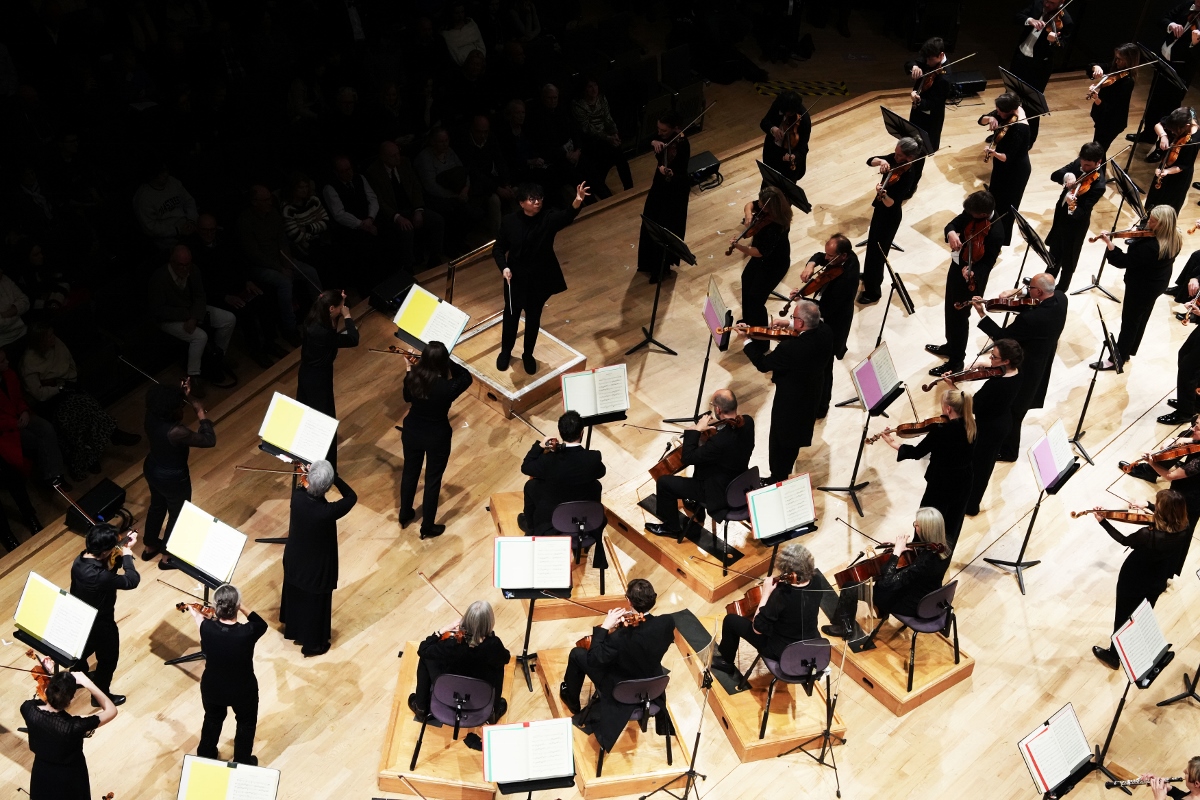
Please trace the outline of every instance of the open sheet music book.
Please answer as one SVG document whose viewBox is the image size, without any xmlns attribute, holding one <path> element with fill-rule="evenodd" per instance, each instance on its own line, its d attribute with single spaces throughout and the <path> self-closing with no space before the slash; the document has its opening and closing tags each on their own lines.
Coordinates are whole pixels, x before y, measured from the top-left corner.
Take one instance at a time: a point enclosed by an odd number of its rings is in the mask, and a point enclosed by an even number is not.
<svg viewBox="0 0 1200 800">
<path fill-rule="evenodd" d="M 1044 491 L 1054 486 L 1059 478 L 1074 465 L 1076 458 L 1061 419 L 1055 422 L 1043 437 L 1034 443 L 1027 452 L 1040 489 Z"/>
<path fill-rule="evenodd" d="M 275 391 L 259 432 L 259 437 L 265 442 L 289 453 L 309 463 L 326 458 L 338 426 L 338 421 L 283 394 Z"/>
<path fill-rule="evenodd" d="M 496 537 L 494 545 L 494 587 L 501 589 L 569 589 L 571 585 L 571 536 L 538 536 L 534 537 Z"/>
<path fill-rule="evenodd" d="M 189 502 L 185 501 L 176 521 L 167 546 L 168 552 L 201 571 L 227 584 L 231 579 L 247 539 L 245 535 Z"/>
<path fill-rule="evenodd" d="M 867 410 L 875 409 L 882 400 L 894 391 L 901 383 L 886 343 L 881 343 L 866 359 L 851 369 L 851 376 L 857 391 L 860 401 Z"/>
<path fill-rule="evenodd" d="M 226 762 L 189 755 L 185 755 L 177 800 L 276 800 L 280 775 L 278 770 L 230 762 Z"/>
<path fill-rule="evenodd" d="M 1067 779 L 1092 757 L 1092 751 L 1071 704 L 1068 703 L 1019 743 L 1019 749 L 1038 791 L 1043 794 L 1052 791 Z"/>
<path fill-rule="evenodd" d="M 451 353 L 470 320 L 469 315 L 421 287 L 415 283 L 408 292 L 393 321 L 400 330 L 424 344 L 434 341 L 441 341 Z"/>
<path fill-rule="evenodd" d="M 572 747 L 572 725 L 570 717 L 530 722 L 485 726 L 483 732 L 484 780 L 496 783 L 509 783 L 571 776 L 575 774 Z"/>
<path fill-rule="evenodd" d="M 798 529 L 816 520 L 809 473 L 804 473 L 785 481 L 757 489 L 747 494 L 751 523 L 755 539 L 764 539 L 784 532 Z"/>
<path fill-rule="evenodd" d="M 85 646 L 97 613 L 96 609 L 34 572 L 30 572 L 16 610 L 14 619 L 18 628 L 73 658 L 79 658 Z"/>
<path fill-rule="evenodd" d="M 561 379 L 564 411 L 577 411 L 583 418 L 626 411 L 630 406 L 628 391 L 626 365 L 622 363 L 610 366 L 563 375 Z"/>
<path fill-rule="evenodd" d="M 1129 681 L 1135 683 L 1155 666 L 1169 647 L 1156 620 L 1153 608 L 1145 598 L 1130 617 L 1112 636 L 1112 641 Z"/>
</svg>

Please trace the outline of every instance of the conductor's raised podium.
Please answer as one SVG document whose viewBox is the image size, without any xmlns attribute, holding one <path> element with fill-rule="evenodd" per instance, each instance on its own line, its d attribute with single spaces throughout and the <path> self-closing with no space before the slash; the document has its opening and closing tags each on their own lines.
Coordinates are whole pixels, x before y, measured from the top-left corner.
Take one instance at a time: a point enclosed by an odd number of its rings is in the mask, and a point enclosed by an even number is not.
<svg viewBox="0 0 1200 800">
<path fill-rule="evenodd" d="M 605 571 L 604 592 L 600 590 L 600 571 L 592 566 L 593 553 L 580 558 L 572 564 L 572 597 L 588 607 L 551 597 L 538 598 L 534 604 L 533 621 L 542 621 L 597 616 L 601 616 L 610 609 L 628 607 L 628 601 L 624 594 L 627 583 L 625 565 L 632 560 L 614 546 L 610 537 L 605 534 L 603 541 L 609 565 Z M 523 536 L 516 519 L 523 507 L 523 496 L 521 492 L 505 492 L 491 495 L 488 507 L 499 536 Z M 525 605 L 529 600 L 521 600 Z"/>
<path fill-rule="evenodd" d="M 431 800 L 492 800 L 496 793 L 496 785 L 484 780 L 482 760 L 479 753 L 468 748 L 463 741 L 470 729 L 463 728 L 455 741 L 453 725 L 438 725 L 431 719 L 421 734 L 422 724 L 415 719 L 407 704 L 408 695 L 415 690 L 419 642 L 411 641 L 406 644 L 401 658 L 389 723 L 386 731 L 378 775 L 378 786 L 381 790 L 416 796 L 417 792 Z M 504 670 L 503 697 L 511 698 L 516 663 L 511 660 Z M 422 740 L 416 768 L 410 768 L 419 736 Z"/>
<path fill-rule="evenodd" d="M 674 731 L 670 748 L 672 763 L 668 764 L 666 737 L 656 733 L 654 719 L 648 720 L 647 732 L 642 732 L 637 722 L 629 722 L 611 751 L 604 753 L 602 775 L 596 775 L 600 746 L 595 737 L 576 727 L 572 730 L 577 786 L 584 800 L 630 795 L 644 795 L 659 787 L 680 788 L 686 783 L 686 773 L 690 764 L 690 755 L 679 733 L 675 718 L 671 713 L 668 699 L 667 710 Z M 570 648 L 539 650 L 536 669 L 553 717 L 570 716 L 572 712 L 565 707 L 558 695 L 557 687 L 564 681 Z M 584 683 L 584 697 L 591 693 L 591 682 Z"/>
</svg>

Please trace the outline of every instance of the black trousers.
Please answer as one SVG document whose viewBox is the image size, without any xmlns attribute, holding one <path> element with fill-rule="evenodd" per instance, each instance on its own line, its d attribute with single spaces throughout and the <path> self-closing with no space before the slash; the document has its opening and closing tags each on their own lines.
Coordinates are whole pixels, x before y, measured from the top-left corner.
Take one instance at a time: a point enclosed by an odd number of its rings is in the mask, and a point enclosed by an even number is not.
<svg viewBox="0 0 1200 800">
<path fill-rule="evenodd" d="M 516 342 L 517 332 L 522 312 L 525 316 L 523 354 L 532 356 L 540 330 L 541 318 L 544 307 L 549 297 L 526 297 L 522 292 L 512 292 L 506 283 L 505 291 L 509 296 L 502 319 L 502 331 L 501 352 L 510 356 Z"/>
<path fill-rule="evenodd" d="M 214 692 L 205 692 L 202 685 L 202 700 L 204 711 L 204 717 L 199 744 L 197 748 L 197 755 L 205 758 L 218 759 L 218 744 L 224 722 L 230 709 L 234 712 L 236 720 L 233 761 L 240 763 L 253 763 L 253 747 L 256 730 L 259 699 L 257 692 L 243 697 L 227 697 Z"/>
<path fill-rule="evenodd" d="M 672 475 L 659 478 L 656 482 L 657 514 L 668 530 L 679 531 L 679 523 L 678 501 L 681 499 L 702 502 L 705 496 L 703 483 L 697 479 Z"/>
<path fill-rule="evenodd" d="M 1177 411 L 1183 414 L 1194 414 L 1197 407 L 1196 387 L 1200 381 L 1200 325 L 1194 325 L 1191 333 L 1180 348 L 1177 358 Z"/>
<path fill-rule="evenodd" d="M 146 469 L 144 473 L 150 492 L 150 504 L 147 512 L 143 542 L 156 549 L 165 548 L 184 502 L 190 500 L 192 491 L 190 475 L 182 478 L 162 474 L 152 469 Z M 164 520 L 168 520 L 165 532 L 160 538 Z"/>
<path fill-rule="evenodd" d="M 773 402 L 769 440 L 769 457 L 770 481 L 775 482 L 786 480 L 793 470 L 801 448 L 805 445 L 803 431 L 798 430 L 790 416 L 790 410 L 787 406 L 787 398 L 781 403 L 777 389 L 776 397 Z M 824 377 L 818 378 L 824 382 Z"/>
<path fill-rule="evenodd" d="M 1117 347 L 1123 362 L 1136 355 L 1156 301 L 1167 287 L 1169 280 L 1163 280 L 1152 284 L 1140 283 L 1126 283 L 1126 289 L 1122 304 L 1121 327 L 1117 342 Z"/>
<path fill-rule="evenodd" d="M 1168 80 L 1160 79 L 1153 84 L 1153 91 L 1147 101 L 1143 117 L 1142 141 L 1152 142 L 1155 138 L 1154 127 L 1163 116 L 1182 106 L 1186 91 L 1182 91 Z M 1190 83 L 1191 70 L 1185 69 L 1183 64 L 1172 62 L 1172 66 L 1176 69 L 1186 86 Z"/>
<path fill-rule="evenodd" d="M 986 289 L 986 281 L 977 280 L 975 291 L 971 292 L 962 275 L 962 266 L 952 262 L 948 268 L 944 296 L 944 324 L 948 355 L 948 364 L 956 371 L 963 368 L 969 336 L 971 311 L 970 305 L 960 310 L 955 308 L 955 303 L 968 300 L 973 296 L 984 296 Z"/>
<path fill-rule="evenodd" d="M 720 656 L 730 663 L 734 663 L 740 642 L 744 641 L 765 657 L 776 659 L 781 655 L 771 647 L 769 637 L 754 630 L 752 619 L 728 613 L 723 619 L 721 641 L 717 648 Z"/>
<path fill-rule="evenodd" d="M 588 673 L 587 668 L 588 651 L 581 647 L 573 647 L 569 654 L 567 667 L 564 678 L 565 687 L 564 692 L 567 697 L 574 699 L 578 702 L 585 677 L 590 677 L 594 685 L 598 684 L 599 675 Z"/>
<path fill-rule="evenodd" d="M 1047 271 L 1057 278 L 1056 289 L 1066 292 L 1069 288 L 1070 283 L 1079 261 L 1083 244 L 1087 234 L 1087 227 L 1090 221 L 1090 214 L 1082 226 L 1075 224 L 1057 233 L 1052 226 L 1051 233 L 1047 236 L 1046 243 L 1057 267 Z"/>
<path fill-rule="evenodd" d="M 875 208 L 872 216 L 863 264 L 862 274 L 863 292 L 870 297 L 880 297 L 884 272 L 884 257 L 889 251 L 902 221 L 902 211 L 897 203 L 891 208 Z"/>
<path fill-rule="evenodd" d="M 90 677 L 99 689 L 109 695 L 112 680 L 119 660 L 120 640 L 118 628 L 114 619 L 97 616 L 84 648 L 80 661 L 85 665 L 91 655 L 96 655 L 96 669 L 90 672 Z"/>
<path fill-rule="evenodd" d="M 972 454 L 972 482 L 965 512 L 976 513 L 983 496 L 987 489 L 999 455 L 1000 449 L 1010 430 L 1011 418 L 1006 415 L 1002 425 L 990 426 L 979 426 Z"/>
<path fill-rule="evenodd" d="M 442 480 L 450 456 L 452 439 L 450 433 L 438 432 L 424 432 L 406 427 L 402 435 L 404 461 L 400 492 L 400 507 L 403 511 L 412 509 L 423 463 L 425 462 L 425 480 L 422 511 L 422 530 L 435 524 Z"/>
<path fill-rule="evenodd" d="M 751 258 L 747 263 L 741 275 L 742 295 L 742 320 L 750 326 L 767 326 L 771 320 L 766 305 L 771 293 L 779 284 L 787 274 L 790 264 L 787 260 Z"/>
<path fill-rule="evenodd" d="M 1127 127 L 1127 123 L 1115 123 L 1107 122 L 1105 123 L 1099 123 L 1095 125 L 1093 141 L 1099 144 L 1105 151 L 1106 155 L 1112 143 Z"/>
</svg>

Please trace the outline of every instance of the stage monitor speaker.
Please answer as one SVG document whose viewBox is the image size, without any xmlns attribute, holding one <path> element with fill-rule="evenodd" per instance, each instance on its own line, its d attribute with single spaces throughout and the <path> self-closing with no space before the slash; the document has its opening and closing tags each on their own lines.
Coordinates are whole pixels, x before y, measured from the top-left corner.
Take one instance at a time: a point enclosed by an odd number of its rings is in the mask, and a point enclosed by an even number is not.
<svg viewBox="0 0 1200 800">
<path fill-rule="evenodd" d="M 982 72 L 976 71 L 965 71 L 959 72 L 955 71 L 950 74 L 949 79 L 952 84 L 954 96 L 963 96 L 981 94 L 986 90 L 987 81 Z"/>
<path fill-rule="evenodd" d="M 100 522 L 109 522 L 121 516 L 121 511 L 126 499 L 126 491 L 107 478 L 102 478 L 99 483 L 77 500 L 78 505 L 92 518 Z M 72 506 L 66 513 L 66 522 L 69 529 L 82 534 L 87 532 L 93 524 Z M 113 524 L 119 529 L 123 526 L 120 521 Z"/>
<path fill-rule="evenodd" d="M 691 157 L 688 166 L 688 172 L 693 184 L 699 187 L 702 191 L 716 187 L 723 182 L 723 177 L 720 173 L 720 162 L 711 151 L 704 151 Z"/>
<path fill-rule="evenodd" d="M 369 298 L 369 302 L 371 306 L 382 313 L 387 314 L 390 320 L 398 311 L 400 306 L 414 282 L 413 276 L 402 270 L 376 286 L 372 291 Z"/>
</svg>

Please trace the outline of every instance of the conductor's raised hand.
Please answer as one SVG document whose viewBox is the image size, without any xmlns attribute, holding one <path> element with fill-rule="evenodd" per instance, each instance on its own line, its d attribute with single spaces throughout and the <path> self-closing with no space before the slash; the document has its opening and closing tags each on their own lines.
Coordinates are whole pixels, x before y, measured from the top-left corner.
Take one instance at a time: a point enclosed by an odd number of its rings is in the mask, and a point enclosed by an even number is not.
<svg viewBox="0 0 1200 800">
<path fill-rule="evenodd" d="M 587 196 L 591 194 L 590 190 L 587 185 L 586 181 L 581 183 L 577 186 L 576 195 L 576 203 L 582 204 Z"/>
</svg>

